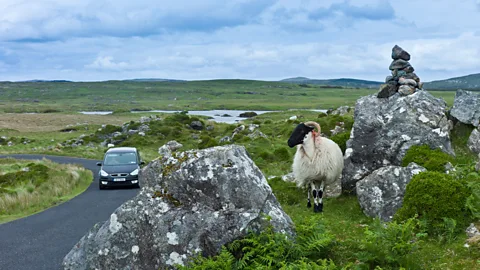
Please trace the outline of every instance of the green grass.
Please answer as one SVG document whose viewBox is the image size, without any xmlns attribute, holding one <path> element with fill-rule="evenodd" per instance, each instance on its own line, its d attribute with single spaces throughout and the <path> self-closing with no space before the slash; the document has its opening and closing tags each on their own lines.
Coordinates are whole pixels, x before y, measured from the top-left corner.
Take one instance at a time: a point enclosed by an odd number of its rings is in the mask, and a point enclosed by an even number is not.
<svg viewBox="0 0 480 270">
<path fill-rule="evenodd" d="M 112 82 L 90 83 L 0 83 L 0 87 L 6 96 L 0 110 L 22 112 L 55 109 L 65 112 L 84 110 L 116 110 L 116 114 L 88 124 L 88 130 L 82 129 L 69 133 L 59 132 L 60 127 L 42 131 L 18 129 L 13 125 L 0 130 L 0 135 L 29 138 L 33 142 L 27 145 L 19 144 L 10 147 L 0 146 L 0 153 L 43 153 L 101 159 L 105 149 L 100 147 L 55 147 L 57 143 L 76 138 L 82 134 L 93 134 L 103 124 L 119 125 L 147 114 L 131 115 L 126 109 L 149 109 L 202 110 L 208 109 L 279 110 L 294 108 L 306 109 L 317 108 L 327 109 L 345 105 L 353 106 L 359 97 L 378 92 L 370 89 L 331 89 L 314 86 L 307 88 L 296 85 L 271 82 L 232 80 L 219 80 L 204 82 Z M 292 184 L 283 182 L 277 177 L 268 181 L 283 208 L 299 228 L 314 221 L 320 223 L 333 238 L 333 244 L 328 248 L 327 257 L 338 267 L 328 269 L 369 269 L 359 258 L 367 251 L 366 244 L 367 230 L 374 231 L 376 222 L 362 213 L 356 197 L 348 196 L 325 200 L 324 214 L 314 214 L 312 209 L 306 209 L 306 194 Z M 290 172 L 295 148 L 289 148 L 286 143 L 290 134 L 299 122 L 311 120 L 319 122 L 322 126 L 322 132 L 329 135 L 336 122 L 344 122 L 348 133 L 353 121 L 352 114 L 345 117 L 325 117 L 320 113 L 304 110 L 269 112 L 245 121 L 247 128 L 249 124 L 260 124 L 259 130 L 268 137 L 252 139 L 246 130 L 234 136 L 233 143 L 244 145 L 253 160 L 266 176 L 280 176 Z M 201 117 L 191 118 L 179 115 L 161 115 L 165 120 L 151 125 L 151 130 L 146 137 L 134 136 L 128 138 L 120 145 L 138 147 L 144 160 L 149 161 L 158 157 L 158 148 L 170 140 L 176 140 L 184 146 L 178 151 L 219 145 L 222 137 L 231 135 L 238 124 L 230 125 L 212 122 L 213 131 L 196 131 L 185 127 L 189 122 L 200 119 L 206 125 L 209 121 Z M 479 267 L 480 255 L 462 246 L 466 241 L 464 234 L 457 234 L 452 241 L 445 243 L 432 236 L 418 241 L 418 248 L 412 254 L 420 267 L 411 269 L 475 269 Z M 470 166 L 475 158 L 466 147 L 466 138 L 470 128 L 457 126 L 452 135 L 453 146 L 457 155 L 454 162 L 460 166 Z M 455 92 L 430 92 L 436 96 L 443 96 L 451 107 Z M 0 160 L 0 169 L 7 171 L 17 171 L 16 167 Z M 34 98 L 40 92 L 39 102 L 14 101 L 20 97 Z M 39 118 L 74 114 L 48 114 L 38 114 Z M 388 234 L 375 231 L 380 239 L 391 245 L 382 235 Z M 345 141 L 346 133 L 338 136 L 339 143 Z M 392 265 L 383 265 L 381 269 L 398 269 Z M 391 227 L 392 232 L 404 228 L 400 225 Z M 299 118 L 294 121 L 288 120 L 293 114 Z M 369 251 L 371 256 L 376 257 L 378 251 Z M 19 215 L 31 214 L 38 209 Z M 55 204 L 50 202 L 42 208 Z M 93 100 L 106 100 L 99 103 Z"/>
<path fill-rule="evenodd" d="M 165 82 L 133 82 L 123 81 L 87 82 L 0 82 L 0 90 L 2 94 L 2 100 L 0 104 L 0 111 L 9 113 L 30 112 L 45 113 L 54 112 L 101 111 L 108 110 L 118 112 L 125 112 L 131 110 L 198 110 L 221 109 L 258 110 L 282 110 L 294 108 L 303 109 L 323 109 L 334 108 L 344 105 L 353 106 L 359 97 L 376 93 L 378 89 L 331 88 L 314 85 L 307 87 L 292 83 L 244 80 L 213 80 L 209 81 Z M 431 91 L 433 95 L 444 98 L 451 107 L 455 91 Z"/>
<path fill-rule="evenodd" d="M 68 200 L 83 192 L 90 184 L 93 178 L 92 173 L 82 167 L 78 167 L 74 165 L 60 165 L 47 160 L 37 161 L 32 161 L 9 159 L 2 159 L 0 166 L 2 169 L 2 175 L 0 175 L 0 223 L 6 222 L 20 218 L 39 212 Z M 23 171 L 24 168 L 29 168 L 28 172 Z M 15 181 L 8 181 L 12 176 Z"/>
</svg>

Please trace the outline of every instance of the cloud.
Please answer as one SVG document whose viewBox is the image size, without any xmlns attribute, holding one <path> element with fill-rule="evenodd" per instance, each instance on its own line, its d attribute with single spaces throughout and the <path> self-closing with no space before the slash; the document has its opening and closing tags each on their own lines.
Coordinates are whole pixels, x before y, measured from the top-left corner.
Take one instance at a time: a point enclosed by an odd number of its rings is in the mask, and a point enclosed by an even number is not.
<svg viewBox="0 0 480 270">
<path fill-rule="evenodd" d="M 378 20 L 390 20 L 395 18 L 395 13 L 393 8 L 388 1 L 382 0 L 373 5 L 369 4 L 360 6 L 351 5 L 351 1 L 347 0 L 341 3 L 336 3 L 332 4 L 329 8 L 321 8 L 313 11 L 309 13 L 309 17 L 315 20 L 342 15 L 346 17 L 355 19 Z"/>
<path fill-rule="evenodd" d="M 354 77 L 381 81 L 389 73 L 390 55 L 393 45 L 398 44 L 412 54 L 411 63 L 424 81 L 451 77 L 478 72 L 480 68 L 478 43 L 480 38 L 477 34 L 479 20 L 476 0 L 461 0 L 455 7 L 455 12 L 451 12 L 451 0 L 439 0 L 433 5 L 427 1 L 337 0 L 311 0 L 293 1 L 287 0 L 185 1 L 122 0 L 110 1 L 100 0 L 24 1 L 0 0 L 0 80 L 57 79 L 82 80 L 103 80 L 142 77 L 156 77 L 182 79 L 242 78 L 272 80 L 295 76 L 318 78 Z M 445 23 L 446 14 L 452 23 Z"/>
<path fill-rule="evenodd" d="M 391 4 L 386 0 L 369 1 L 364 4 L 359 4 L 357 0 L 355 6 L 352 1 L 346 0 L 340 1 L 333 1 L 325 3 L 329 1 L 321 1 L 325 5 L 320 6 L 314 1 L 305 1 L 303 6 L 295 6 L 277 5 L 270 9 L 271 13 L 269 16 L 264 16 L 269 24 L 280 24 L 283 28 L 295 30 L 300 30 L 309 32 L 316 31 L 329 31 L 339 29 L 350 28 L 362 21 L 392 21 L 396 18 L 395 11 Z"/>
<path fill-rule="evenodd" d="M 184 0 L 156 1 L 138 0 L 133 2 L 125 0 L 111 1 L 85 1 L 69 0 L 55 3 L 45 0 L 17 2 L 13 0 L 3 2 L 3 9 L 0 15 L 0 40 L 9 41 L 35 41 L 39 42 L 65 39 L 71 37 L 114 36 L 112 37 L 149 36 L 174 32 L 209 31 L 246 24 L 254 20 L 267 8 L 273 4 L 275 0 L 248 0 L 218 1 L 208 0 L 199 2 Z"/>
<path fill-rule="evenodd" d="M 129 65 L 125 62 L 115 62 L 112 56 L 99 56 L 92 63 L 85 66 L 87 68 L 97 69 L 102 70 L 121 70 L 128 69 Z"/>
</svg>

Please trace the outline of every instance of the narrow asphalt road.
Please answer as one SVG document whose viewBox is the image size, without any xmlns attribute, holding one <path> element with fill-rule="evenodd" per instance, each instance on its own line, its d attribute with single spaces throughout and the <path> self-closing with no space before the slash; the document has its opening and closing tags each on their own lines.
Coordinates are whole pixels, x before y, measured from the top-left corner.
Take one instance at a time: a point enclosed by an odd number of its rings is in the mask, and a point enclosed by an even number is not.
<svg viewBox="0 0 480 270">
<path fill-rule="evenodd" d="M 78 164 L 93 172 L 94 180 L 85 192 L 69 201 L 31 216 L 0 225 L 0 270 L 51 270 L 62 269 L 63 258 L 88 230 L 95 224 L 107 220 L 112 212 L 123 203 L 137 194 L 138 189 L 128 189 L 98 190 L 98 172 L 99 168 L 96 164 L 96 160 L 55 156 L 31 155 L 8 155 L 8 157 L 23 159 L 40 159 L 44 157 L 58 163 L 65 163 Z M 5 158 L 6 156 L 0 156 L 0 158 Z"/>
</svg>

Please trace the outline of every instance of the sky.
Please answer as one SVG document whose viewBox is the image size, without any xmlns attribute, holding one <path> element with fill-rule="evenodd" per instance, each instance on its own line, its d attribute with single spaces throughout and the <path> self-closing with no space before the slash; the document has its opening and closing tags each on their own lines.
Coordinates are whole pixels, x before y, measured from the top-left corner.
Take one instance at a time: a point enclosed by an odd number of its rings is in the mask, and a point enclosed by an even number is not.
<svg viewBox="0 0 480 270">
<path fill-rule="evenodd" d="M 480 0 L 311 0 L 59 0 L 0 0 L 0 81 L 17 81 L 34 79 L 88 81 L 119 80 L 137 78 L 161 78 L 191 80 L 228 79 L 278 80 L 300 76 L 317 79 L 350 78 L 382 81 L 390 74 L 391 48 L 397 44 L 411 54 L 410 62 L 422 81 L 438 80 L 480 72 Z"/>
</svg>

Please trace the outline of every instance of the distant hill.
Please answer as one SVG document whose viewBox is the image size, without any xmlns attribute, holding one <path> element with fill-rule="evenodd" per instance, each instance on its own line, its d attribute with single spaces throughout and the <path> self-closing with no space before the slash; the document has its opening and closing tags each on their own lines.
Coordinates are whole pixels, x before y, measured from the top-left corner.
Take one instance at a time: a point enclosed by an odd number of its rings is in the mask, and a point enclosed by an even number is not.
<svg viewBox="0 0 480 270">
<path fill-rule="evenodd" d="M 322 80 L 306 78 L 307 77 L 296 77 L 294 78 L 290 78 L 281 80 L 281 82 L 284 82 L 300 84 L 311 84 L 331 86 L 336 86 L 354 88 L 358 87 L 359 88 L 377 88 L 383 83 L 381 82 L 364 80 L 348 78 L 332 79 Z"/>
<path fill-rule="evenodd" d="M 144 82 L 185 82 L 185 80 L 166 79 L 159 78 L 137 78 L 135 79 L 131 79 L 124 80 L 122 81 L 127 81 Z"/>
<path fill-rule="evenodd" d="M 37 80 L 33 80 L 19 81 L 22 82 L 71 82 L 73 81 L 65 80 L 41 80 L 35 79 Z"/>
<path fill-rule="evenodd" d="M 476 73 L 478 74 L 473 74 L 465 76 L 457 77 L 443 80 L 439 80 L 430 82 L 426 82 L 424 85 L 424 89 L 431 90 L 454 90 L 461 89 L 480 90 L 480 73 Z"/>
</svg>

